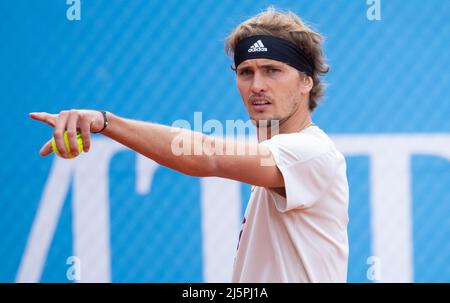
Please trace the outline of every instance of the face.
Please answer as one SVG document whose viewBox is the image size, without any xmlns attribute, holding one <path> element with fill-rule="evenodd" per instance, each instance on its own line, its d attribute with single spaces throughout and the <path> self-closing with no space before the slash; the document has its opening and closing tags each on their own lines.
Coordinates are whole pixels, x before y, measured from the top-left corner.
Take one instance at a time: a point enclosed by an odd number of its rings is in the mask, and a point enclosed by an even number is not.
<svg viewBox="0 0 450 303">
<path fill-rule="evenodd" d="M 294 115 L 300 111 L 307 111 L 308 107 L 308 96 L 312 86 L 312 79 L 303 75 L 296 69 L 284 63 L 269 59 L 253 59 L 242 62 L 238 67 L 236 71 L 237 75 L 237 85 L 241 96 L 251 119 L 259 126 L 259 121 L 264 120 L 278 120 L 280 125 Z"/>
</svg>

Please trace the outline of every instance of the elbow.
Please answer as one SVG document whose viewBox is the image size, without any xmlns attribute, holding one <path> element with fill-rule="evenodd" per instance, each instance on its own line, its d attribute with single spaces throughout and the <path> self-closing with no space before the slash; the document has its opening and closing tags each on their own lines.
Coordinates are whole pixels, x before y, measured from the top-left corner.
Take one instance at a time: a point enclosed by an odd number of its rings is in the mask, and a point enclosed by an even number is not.
<svg viewBox="0 0 450 303">
<path fill-rule="evenodd" d="M 194 155 L 193 162 L 189 172 L 187 174 L 191 176 L 200 177 L 208 177 L 217 176 L 218 169 L 219 163 L 217 155 L 216 150 L 217 139 L 209 136 L 202 136 L 202 151 L 201 155 Z"/>
<path fill-rule="evenodd" d="M 218 158 L 215 150 L 215 146 L 216 142 L 214 138 L 207 136 L 202 136 L 200 143 L 202 147 L 201 153 L 188 155 L 180 156 L 184 158 L 180 162 L 179 160 L 177 167 L 174 167 L 176 170 L 184 174 L 195 177 L 206 177 L 217 176 L 218 166 Z"/>
<path fill-rule="evenodd" d="M 217 164 L 216 157 L 213 155 L 203 155 L 197 159 L 198 161 L 197 165 L 193 165 L 193 167 L 186 173 L 189 175 L 195 177 L 208 177 L 217 176 L 216 171 L 217 173 Z"/>
<path fill-rule="evenodd" d="M 199 155 L 191 157 L 190 161 L 184 162 L 180 165 L 178 167 L 174 167 L 174 169 L 180 172 L 189 176 L 196 177 L 208 177 L 217 176 L 216 171 L 217 173 L 217 158 L 213 155 Z"/>
</svg>

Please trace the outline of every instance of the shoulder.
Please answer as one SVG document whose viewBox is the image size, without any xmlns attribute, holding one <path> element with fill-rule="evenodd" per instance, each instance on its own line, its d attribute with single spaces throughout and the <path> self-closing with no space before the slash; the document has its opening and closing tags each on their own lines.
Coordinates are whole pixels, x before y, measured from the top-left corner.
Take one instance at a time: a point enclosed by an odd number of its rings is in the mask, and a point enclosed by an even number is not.
<svg viewBox="0 0 450 303">
<path fill-rule="evenodd" d="M 285 164 L 296 162 L 303 162 L 311 160 L 315 158 L 327 155 L 334 154 L 336 150 L 334 144 L 328 136 L 318 126 L 313 126 L 301 132 L 277 135 L 261 143 L 269 147 L 274 157 L 279 161 L 276 162 L 287 162 Z"/>
</svg>

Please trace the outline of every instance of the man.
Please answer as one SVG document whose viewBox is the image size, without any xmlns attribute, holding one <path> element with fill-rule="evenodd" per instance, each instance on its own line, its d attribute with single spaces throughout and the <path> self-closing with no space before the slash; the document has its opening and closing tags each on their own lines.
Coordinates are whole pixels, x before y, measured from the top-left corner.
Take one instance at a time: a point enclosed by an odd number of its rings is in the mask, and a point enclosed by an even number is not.
<svg viewBox="0 0 450 303">
<path fill-rule="evenodd" d="M 30 113 L 31 117 L 53 126 L 57 149 L 67 158 L 63 135 L 67 131 L 71 151 L 77 151 L 76 132 L 80 131 L 84 142 L 84 151 L 88 153 L 90 146 L 90 133 L 99 132 L 108 137 L 163 165 L 189 175 L 202 177 L 213 176 L 232 179 L 253 185 L 250 200 L 245 214 L 233 271 L 232 282 L 345 282 L 347 273 L 348 245 L 347 233 L 348 213 L 348 189 L 345 159 L 325 133 L 311 121 L 311 115 L 323 93 L 324 87 L 319 78 L 328 71 L 321 48 L 322 37 L 310 29 L 295 14 L 281 12 L 270 9 L 240 24 L 227 38 L 226 47 L 228 54 L 233 55 L 238 89 L 251 119 L 257 127 L 259 143 L 245 143 L 245 153 L 236 153 L 236 143 L 186 130 L 127 119 L 102 111 L 80 110 L 64 111 L 57 115 L 42 113 Z M 173 146 L 181 137 L 185 149 L 191 152 L 196 144 L 204 148 L 202 153 L 174 153 Z M 44 156 L 53 152 L 50 140 L 42 147 L 40 154 Z"/>
</svg>

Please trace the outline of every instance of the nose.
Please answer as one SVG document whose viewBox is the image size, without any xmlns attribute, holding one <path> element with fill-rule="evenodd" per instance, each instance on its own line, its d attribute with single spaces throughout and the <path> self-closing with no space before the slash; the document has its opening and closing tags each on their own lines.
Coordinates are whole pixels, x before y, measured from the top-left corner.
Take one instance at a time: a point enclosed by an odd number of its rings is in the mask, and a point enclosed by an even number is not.
<svg viewBox="0 0 450 303">
<path fill-rule="evenodd" d="M 264 78 L 260 73 L 256 72 L 253 77 L 250 89 L 251 89 L 251 92 L 256 94 L 261 93 L 267 91 L 267 88 L 266 83 Z"/>
</svg>

